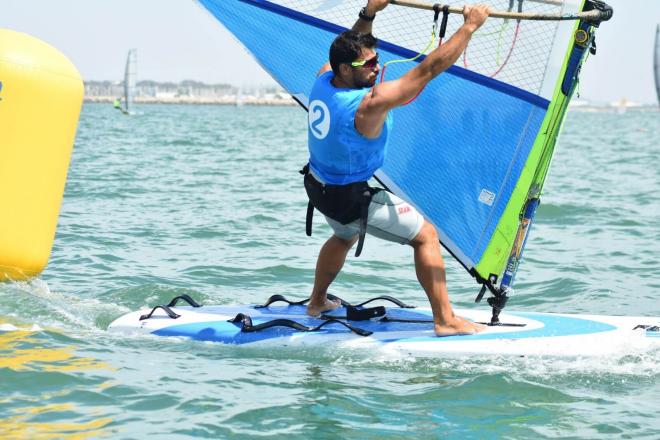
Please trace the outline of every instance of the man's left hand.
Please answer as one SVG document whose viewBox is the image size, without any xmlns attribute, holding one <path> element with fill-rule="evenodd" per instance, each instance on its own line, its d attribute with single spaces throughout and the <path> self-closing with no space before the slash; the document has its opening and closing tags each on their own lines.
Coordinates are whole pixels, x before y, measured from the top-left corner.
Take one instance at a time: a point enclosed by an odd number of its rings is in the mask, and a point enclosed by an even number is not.
<svg viewBox="0 0 660 440">
<path fill-rule="evenodd" d="M 388 6 L 389 2 L 389 0 L 368 0 L 368 2 L 366 8 L 366 12 L 370 15 L 374 15 L 378 12 L 384 9 Z"/>
</svg>

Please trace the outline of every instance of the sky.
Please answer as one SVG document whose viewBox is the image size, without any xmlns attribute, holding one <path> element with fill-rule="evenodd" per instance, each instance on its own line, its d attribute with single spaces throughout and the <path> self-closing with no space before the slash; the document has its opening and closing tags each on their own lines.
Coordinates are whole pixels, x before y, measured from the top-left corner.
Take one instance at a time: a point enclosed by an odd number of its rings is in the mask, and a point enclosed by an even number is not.
<svg viewBox="0 0 660 440">
<path fill-rule="evenodd" d="M 0 0 L 0 27 L 28 33 L 45 41 L 60 50 L 77 66 L 84 80 L 122 80 L 127 51 L 131 48 L 138 48 L 138 79 L 178 82 L 185 79 L 245 86 L 274 85 L 274 82 L 224 28 L 194 0 Z M 653 73 L 653 49 L 656 26 L 660 21 L 660 0 L 606 0 L 614 9 L 614 17 L 611 21 L 603 23 L 597 32 L 598 55 L 590 56 L 582 71 L 580 93 L 582 98 L 597 102 L 614 102 L 624 98 L 632 102 L 652 104 L 657 102 Z M 366 0 L 355 0 L 357 13 Z"/>
</svg>

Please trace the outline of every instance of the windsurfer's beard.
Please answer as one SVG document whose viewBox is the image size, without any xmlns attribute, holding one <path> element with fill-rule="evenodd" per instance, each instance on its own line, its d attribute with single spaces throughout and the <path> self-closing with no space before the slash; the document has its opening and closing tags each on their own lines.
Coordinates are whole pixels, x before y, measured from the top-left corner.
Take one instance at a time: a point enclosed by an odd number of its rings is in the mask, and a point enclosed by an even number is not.
<svg viewBox="0 0 660 440">
<path fill-rule="evenodd" d="M 370 88 L 374 86 L 376 82 L 377 76 L 378 75 L 374 75 L 374 77 L 370 79 L 362 81 L 356 80 L 355 84 L 356 88 Z"/>
</svg>

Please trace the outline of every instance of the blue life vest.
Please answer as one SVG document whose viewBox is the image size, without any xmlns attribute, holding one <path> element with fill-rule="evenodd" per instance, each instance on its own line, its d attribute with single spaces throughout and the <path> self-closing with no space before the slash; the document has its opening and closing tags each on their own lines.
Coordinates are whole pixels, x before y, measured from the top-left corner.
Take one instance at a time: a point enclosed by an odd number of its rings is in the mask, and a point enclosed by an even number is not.
<svg viewBox="0 0 660 440">
<path fill-rule="evenodd" d="M 329 70 L 318 77 L 310 94 L 308 112 L 308 144 L 310 155 L 309 165 L 312 171 L 325 183 L 336 185 L 342 185 L 369 180 L 384 163 L 388 138 L 392 122 L 391 112 L 387 117 L 380 135 L 377 139 L 369 139 L 358 132 L 355 127 L 355 114 L 364 96 L 370 89 L 359 89 L 337 88 L 331 82 L 335 75 Z"/>
</svg>

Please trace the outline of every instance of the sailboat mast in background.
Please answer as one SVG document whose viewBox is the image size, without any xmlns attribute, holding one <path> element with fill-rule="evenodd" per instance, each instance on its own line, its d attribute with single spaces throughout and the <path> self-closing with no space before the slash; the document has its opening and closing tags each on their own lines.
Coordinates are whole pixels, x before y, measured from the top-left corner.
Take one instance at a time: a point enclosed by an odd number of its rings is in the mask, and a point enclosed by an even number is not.
<svg viewBox="0 0 660 440">
<path fill-rule="evenodd" d="M 136 89 L 137 75 L 137 49 L 130 49 L 128 53 L 125 68 L 123 85 L 124 83 L 124 105 L 122 106 L 119 98 L 115 99 L 114 107 L 125 114 L 134 114 L 134 101 Z"/>
<path fill-rule="evenodd" d="M 137 74 L 137 49 L 131 49 L 128 54 L 126 63 L 124 79 L 124 104 L 126 113 L 130 114 L 134 113 L 134 100 L 136 88 Z"/>
<path fill-rule="evenodd" d="M 658 100 L 658 105 L 660 105 L 660 24 L 658 24 L 656 30 L 655 44 L 654 59 L 654 66 L 655 78 L 656 92 Z"/>
</svg>

